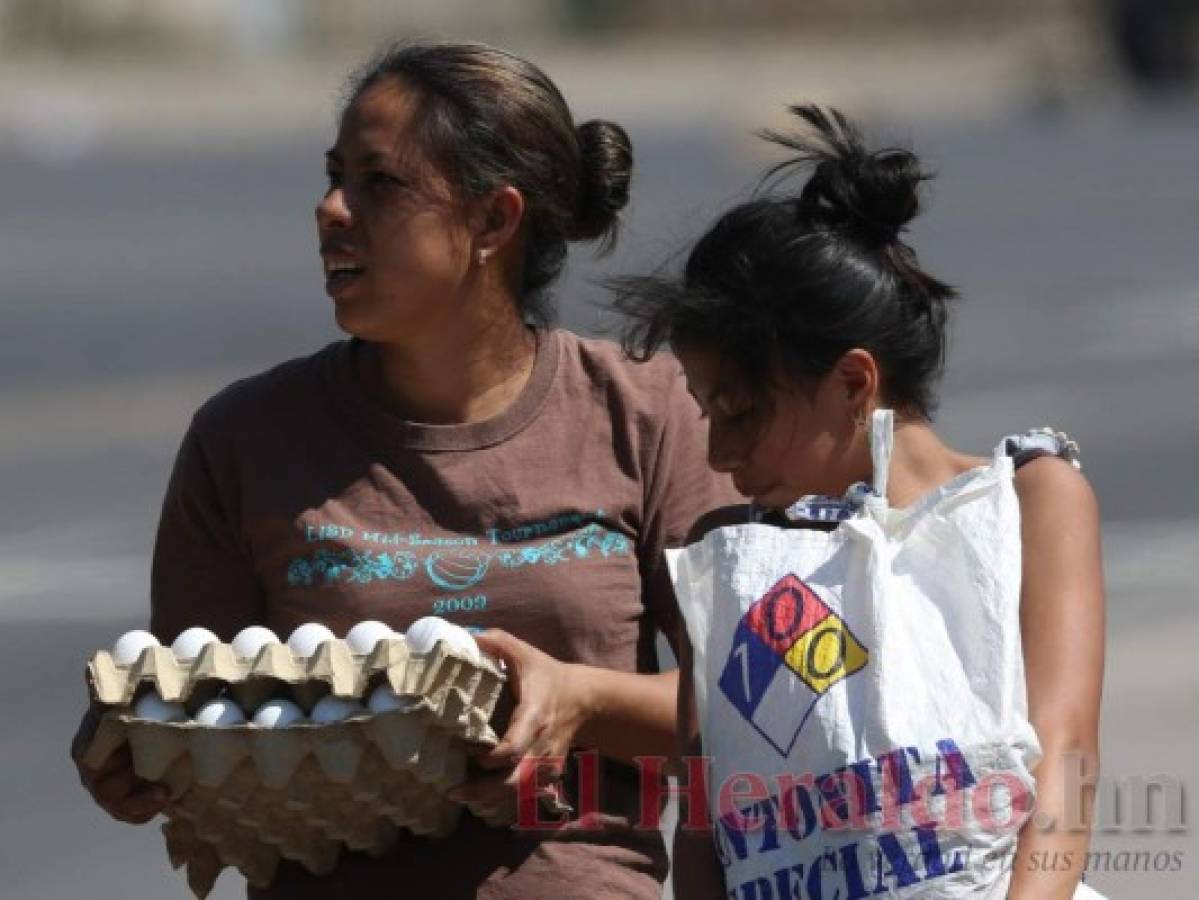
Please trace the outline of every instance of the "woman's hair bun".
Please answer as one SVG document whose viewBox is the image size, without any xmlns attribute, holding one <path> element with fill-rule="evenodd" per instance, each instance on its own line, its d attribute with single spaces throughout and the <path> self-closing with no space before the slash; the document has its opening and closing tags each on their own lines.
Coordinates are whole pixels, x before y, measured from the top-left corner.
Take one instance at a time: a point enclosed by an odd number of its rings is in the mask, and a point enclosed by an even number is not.
<svg viewBox="0 0 1199 900">
<path fill-rule="evenodd" d="M 577 205 L 568 236 L 573 240 L 588 240 L 603 239 L 608 243 L 614 240 L 619 221 L 618 214 L 628 203 L 633 160 L 631 141 L 627 133 L 620 125 L 602 120 L 592 120 L 579 125 L 576 130 L 580 153 L 580 178 Z"/>
<path fill-rule="evenodd" d="M 768 178 L 799 167 L 815 166 L 798 199 L 800 215 L 824 218 L 828 227 L 841 229 L 870 243 L 889 244 L 897 241 L 900 233 L 919 211 L 918 187 L 931 176 L 921 170 L 919 161 L 913 153 L 899 148 L 867 149 L 857 128 L 839 110 L 811 105 L 795 105 L 789 109 L 803 124 L 797 132 L 762 131 L 760 136 L 793 152 L 795 156 L 770 170 Z"/>
</svg>

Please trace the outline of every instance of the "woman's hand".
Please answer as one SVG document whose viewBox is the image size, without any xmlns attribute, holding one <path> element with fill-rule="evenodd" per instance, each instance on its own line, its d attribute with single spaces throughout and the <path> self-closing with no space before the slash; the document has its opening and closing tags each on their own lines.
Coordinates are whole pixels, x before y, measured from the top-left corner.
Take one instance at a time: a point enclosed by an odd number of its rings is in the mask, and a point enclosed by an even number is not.
<svg viewBox="0 0 1199 900">
<path fill-rule="evenodd" d="M 497 745 L 475 759 L 479 767 L 493 773 L 472 778 L 449 793 L 451 799 L 495 810 L 513 810 L 521 793 L 527 797 L 556 794 L 556 787 L 565 767 L 565 760 L 580 729 L 587 721 L 590 711 L 589 693 L 582 676 L 586 668 L 557 660 L 542 651 L 502 630 L 492 629 L 476 636 L 479 649 L 505 662 L 515 705 L 507 729 Z"/>
<path fill-rule="evenodd" d="M 81 782 L 99 806 L 115 819 L 132 824 L 145 824 L 163 810 L 169 799 L 166 786 L 141 780 L 134 772 L 128 744 L 123 744 L 95 769 L 84 764 L 83 759 L 97 729 L 102 713 L 94 705 L 86 713 L 72 742 L 71 755 L 79 773 Z"/>
</svg>

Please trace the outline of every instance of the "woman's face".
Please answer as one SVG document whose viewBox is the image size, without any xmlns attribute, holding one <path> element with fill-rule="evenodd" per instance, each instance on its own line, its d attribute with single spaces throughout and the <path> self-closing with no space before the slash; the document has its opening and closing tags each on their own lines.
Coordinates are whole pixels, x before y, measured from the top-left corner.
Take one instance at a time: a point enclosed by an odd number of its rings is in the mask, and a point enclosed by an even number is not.
<svg viewBox="0 0 1199 900">
<path fill-rule="evenodd" d="M 842 495 L 850 484 L 869 476 L 869 455 L 863 430 L 854 423 L 863 392 L 855 374 L 838 367 L 812 386 L 787 385 L 770 388 L 769 403 L 757 398 L 733 365 L 713 350 L 681 347 L 675 349 L 685 373 L 689 388 L 709 422 L 708 455 L 711 468 L 731 475 L 737 490 L 765 507 L 784 508 L 807 494 Z"/>
<path fill-rule="evenodd" d="M 384 341 L 404 335 L 440 316 L 455 315 L 460 290 L 471 269 L 471 234 L 462 205 L 456 202 L 449 184 L 426 159 L 413 135 L 413 118 L 418 105 L 416 95 L 396 79 L 384 79 L 369 88 L 345 110 L 334 146 L 327 152 L 328 189 L 315 210 L 327 292 L 334 299 L 337 323 L 343 330 L 367 340 Z"/>
</svg>

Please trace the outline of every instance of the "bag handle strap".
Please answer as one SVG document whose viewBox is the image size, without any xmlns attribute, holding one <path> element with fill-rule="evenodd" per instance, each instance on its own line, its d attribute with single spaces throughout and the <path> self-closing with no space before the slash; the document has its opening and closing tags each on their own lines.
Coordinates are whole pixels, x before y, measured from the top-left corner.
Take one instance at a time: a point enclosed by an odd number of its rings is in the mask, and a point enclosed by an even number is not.
<svg viewBox="0 0 1199 900">
<path fill-rule="evenodd" d="M 869 440 L 873 467 L 872 484 L 873 492 L 885 502 L 889 477 L 889 470 L 894 449 L 894 412 L 890 409 L 877 409 L 872 413 Z"/>
<path fill-rule="evenodd" d="M 853 517 L 866 503 L 886 505 L 886 495 L 890 466 L 894 448 L 894 412 L 889 409 L 878 409 L 873 412 L 868 436 L 873 470 L 870 483 L 860 482 L 851 485 L 843 497 L 832 497 L 813 495 L 802 497 L 783 511 L 785 518 L 793 522 L 810 522 L 839 523 Z M 763 511 L 751 503 L 750 510 L 750 521 L 763 521 Z"/>
</svg>

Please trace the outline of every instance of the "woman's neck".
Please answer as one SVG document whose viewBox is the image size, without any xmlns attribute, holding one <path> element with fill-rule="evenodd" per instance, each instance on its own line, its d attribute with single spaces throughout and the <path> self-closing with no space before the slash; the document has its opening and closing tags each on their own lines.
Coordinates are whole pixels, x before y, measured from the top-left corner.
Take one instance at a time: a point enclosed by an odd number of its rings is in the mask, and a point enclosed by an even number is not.
<svg viewBox="0 0 1199 900">
<path fill-rule="evenodd" d="M 482 321 L 445 323 L 451 327 L 437 327 L 439 323 L 431 323 L 418 334 L 411 334 L 405 342 L 368 342 L 360 363 L 360 375 L 377 402 L 406 420 L 428 424 L 462 424 L 487 420 L 504 411 L 521 393 L 532 371 L 536 355 L 536 336 L 512 309 Z"/>
<path fill-rule="evenodd" d="M 985 459 L 961 453 L 944 444 L 925 420 L 897 421 L 894 432 L 894 447 L 888 479 L 888 503 L 895 508 L 902 508 L 907 506 L 966 471 L 986 463 Z"/>
</svg>

